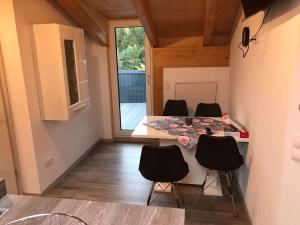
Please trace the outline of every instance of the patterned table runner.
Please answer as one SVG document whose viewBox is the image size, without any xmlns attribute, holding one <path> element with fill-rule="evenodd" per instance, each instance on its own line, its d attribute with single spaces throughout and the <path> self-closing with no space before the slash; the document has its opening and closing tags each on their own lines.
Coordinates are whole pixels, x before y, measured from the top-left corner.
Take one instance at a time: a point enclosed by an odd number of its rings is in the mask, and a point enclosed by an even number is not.
<svg viewBox="0 0 300 225">
<path fill-rule="evenodd" d="M 174 136 L 177 136 L 177 139 L 181 144 L 191 150 L 198 142 L 199 136 L 206 133 L 205 127 L 210 127 L 213 133 L 220 132 L 220 131 L 227 132 L 238 132 L 239 130 L 231 124 L 227 124 L 222 121 L 219 121 L 211 118 L 197 117 L 193 118 L 193 122 L 191 126 L 186 125 L 185 118 L 187 117 L 168 117 L 163 119 L 142 123 L 145 125 L 160 131 L 160 132 L 167 133 Z"/>
</svg>

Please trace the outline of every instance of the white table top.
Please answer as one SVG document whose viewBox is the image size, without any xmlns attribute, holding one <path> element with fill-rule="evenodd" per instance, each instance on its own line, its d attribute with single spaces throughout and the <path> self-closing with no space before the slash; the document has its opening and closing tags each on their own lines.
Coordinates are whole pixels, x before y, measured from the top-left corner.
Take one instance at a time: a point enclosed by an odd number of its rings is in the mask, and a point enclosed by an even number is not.
<svg viewBox="0 0 300 225">
<path fill-rule="evenodd" d="M 146 138 L 153 139 L 163 139 L 176 140 L 178 136 L 176 136 L 161 132 L 158 130 L 149 127 L 144 125 L 143 123 L 148 122 L 150 122 L 156 120 L 161 120 L 168 117 L 160 116 L 145 116 L 140 122 L 133 132 L 131 136 L 131 137 L 136 138 L 141 138 L 148 139 Z M 230 136 L 233 136 L 236 140 L 238 142 L 248 142 L 251 140 L 248 138 L 240 138 L 240 136 L 239 132 L 232 133 L 231 131 Z M 238 124 L 231 120 L 231 124 L 235 126 L 236 128 L 241 129 L 241 128 Z M 223 136 L 226 134 L 223 132 L 219 132 L 214 136 Z M 213 119 L 222 121 L 222 118 L 213 118 Z"/>
</svg>

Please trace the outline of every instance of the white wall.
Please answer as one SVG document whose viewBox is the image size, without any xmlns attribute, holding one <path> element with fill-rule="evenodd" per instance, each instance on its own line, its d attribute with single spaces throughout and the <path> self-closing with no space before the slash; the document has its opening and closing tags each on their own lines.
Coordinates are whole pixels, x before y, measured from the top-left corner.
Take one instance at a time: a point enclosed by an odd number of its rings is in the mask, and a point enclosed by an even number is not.
<svg viewBox="0 0 300 225">
<path fill-rule="evenodd" d="M 91 102 L 90 109 L 82 112 L 67 122 L 46 122 L 41 120 L 36 81 L 35 64 L 34 66 L 32 39 L 32 24 L 39 23 L 58 23 L 68 25 L 74 25 L 73 22 L 47 1 L 33 0 L 27 0 L 23 1 L 15 0 L 14 5 L 18 35 L 20 46 L 20 50 L 29 108 L 37 165 L 40 187 L 38 188 L 42 191 L 57 178 L 70 166 L 92 145 L 99 139 L 97 123 L 96 96 L 94 84 L 95 84 L 95 76 L 93 73 L 93 69 L 88 63 L 88 74 L 90 82 L 90 97 Z M 46 168 L 45 163 L 48 157 L 53 157 L 54 161 L 52 166 Z M 90 40 L 86 39 L 86 45 L 90 45 Z M 23 189 L 26 192 L 30 192 L 30 190 Z"/>
<path fill-rule="evenodd" d="M 239 181 L 251 220 L 254 225 L 295 225 L 300 223 L 299 212 L 299 188 L 300 183 L 299 178 L 300 171 L 299 162 L 291 161 L 290 157 L 291 145 L 291 133 L 295 130 L 300 131 L 295 119 L 299 117 L 297 102 L 300 96 L 294 81 L 299 81 L 299 71 L 295 74 L 295 69 L 298 64 L 297 59 L 300 52 L 299 44 L 300 36 L 300 25 L 297 6 L 300 1 L 283 1 L 273 7 L 270 16 L 262 30 L 256 43 L 252 43 L 247 57 L 243 59 L 240 51 L 237 46 L 240 41 L 243 26 L 250 26 L 252 34 L 259 28 L 263 15 L 259 14 L 239 23 L 231 43 L 230 76 L 230 114 L 247 127 L 250 132 L 251 139 L 245 159 L 245 165 L 239 172 Z M 290 207 L 294 205 L 295 209 Z"/>
<path fill-rule="evenodd" d="M 12 115 L 15 129 L 16 140 L 18 149 L 19 159 L 21 168 L 27 168 L 20 171 L 23 178 L 23 188 L 26 190 L 30 190 L 33 192 L 39 192 L 39 183 L 36 158 L 35 156 L 34 145 L 32 135 L 32 129 L 30 121 L 27 96 L 23 74 L 22 64 L 19 49 L 19 44 L 16 29 L 15 17 L 13 5 L 13 0 L 0 0 L 0 7 L 1 11 L 0 16 L 0 42 L 3 56 L 4 66 L 12 111 Z"/>
<path fill-rule="evenodd" d="M 229 67 L 212 67 L 208 68 L 204 67 L 193 67 L 189 68 L 164 68 L 163 75 L 163 93 L 164 105 L 168 99 L 175 99 L 175 83 L 188 83 L 211 82 L 217 82 L 217 93 L 216 100 L 221 106 L 223 112 L 228 112 L 229 97 L 228 99 L 229 91 Z"/>
<path fill-rule="evenodd" d="M 99 104 L 97 104 L 98 110 L 98 119 L 99 135 L 101 139 L 104 139 L 104 141 L 110 141 L 113 139 L 112 122 L 112 114 L 111 110 L 110 91 L 109 71 L 108 56 L 108 47 L 102 47 L 94 43 L 88 48 L 87 53 L 89 56 L 89 63 L 93 65 L 94 68 L 97 73 L 96 82 L 96 88 L 97 96 Z"/>
<path fill-rule="evenodd" d="M 8 71 L 8 75 L 11 80 L 17 79 L 15 83 L 9 82 L 10 94 L 17 100 L 12 99 L 12 105 L 15 118 L 19 154 L 23 181 L 24 191 L 28 193 L 39 193 L 44 190 L 79 158 L 87 150 L 100 138 L 105 138 L 109 139 L 111 137 L 110 114 L 108 100 L 109 92 L 106 48 L 102 48 L 87 36 L 85 41 L 87 52 L 87 66 L 88 72 L 91 104 L 89 109 L 87 109 L 67 122 L 46 122 L 41 120 L 36 84 L 35 67 L 33 58 L 32 37 L 32 24 L 39 23 L 57 23 L 78 26 L 53 2 L 45 0 L 13 0 L 15 17 L 12 13 L 3 19 L 1 26 L 1 30 L 5 40 L 6 45 L 11 38 L 6 32 L 10 29 L 16 29 L 15 24 L 12 24 L 10 28 L 8 22 L 16 20 L 17 30 L 17 35 L 14 30 L 14 40 L 16 45 L 4 52 L 4 62 L 10 59 L 7 52 L 15 51 L 13 57 L 20 60 L 14 64 L 15 68 L 12 67 L 13 60 L 9 68 L 13 71 Z M 53 157 L 54 161 L 53 165 L 47 168 L 45 166 L 45 162 L 48 157 Z M 10 0 L 5 0 L 0 2 L 1 4 L 9 3 L 10 8 L 12 5 Z M 2 4 L 0 16 L 2 20 Z M 20 52 L 18 52 L 18 43 L 20 47 Z M 4 27 L 9 27 L 5 31 Z M 18 122 L 23 123 L 18 126 Z M 22 102 L 18 105 L 18 101 Z"/>
<path fill-rule="evenodd" d="M 293 27 L 293 32 L 289 33 L 289 35 L 294 35 L 292 52 L 291 53 L 292 55 L 296 55 L 292 61 L 291 73 L 292 75 L 291 79 L 291 83 L 289 92 L 288 113 L 288 119 L 286 135 L 284 156 L 283 173 L 282 190 L 280 207 L 279 220 L 279 224 L 286 224 L 293 225 L 300 224 L 300 216 L 299 212 L 300 206 L 300 187 L 300 160 L 295 160 L 290 157 L 295 152 L 300 156 L 299 148 L 293 147 L 293 141 L 295 133 L 299 138 L 300 132 L 300 110 L 299 106 L 300 102 L 300 91 L 299 87 L 300 81 L 300 44 L 299 40 L 300 36 L 300 17 L 299 12 L 298 14 Z M 294 1 L 294 5 L 300 5 L 300 1 Z M 298 13 L 297 12 L 291 13 L 291 14 Z"/>
<path fill-rule="evenodd" d="M 17 194 L 18 192 L 18 181 L 16 178 L 14 161 L 13 152 L 13 144 L 10 137 L 11 132 L 10 127 L 10 115 L 7 114 L 8 105 L 7 104 L 7 96 L 6 81 L 2 79 L 6 77 L 4 77 L 4 70 L 1 49 L 0 50 L 0 175 L 0 179 L 5 179 L 6 189 L 8 193 Z"/>
<path fill-rule="evenodd" d="M 300 216 L 299 212 L 300 206 L 300 188 L 299 190 L 300 182 L 300 161 L 294 160 L 290 157 L 294 151 L 300 154 L 299 149 L 293 146 L 293 138 L 295 133 L 299 138 L 300 126 L 300 111 L 299 113 L 300 93 L 299 87 L 300 81 L 300 64 L 299 66 L 300 58 L 300 43 L 298 42 L 295 47 L 298 51 L 299 56 L 295 58 L 294 63 L 296 60 L 296 67 L 292 78 L 290 92 L 290 96 L 288 108 L 288 123 L 286 135 L 283 170 L 282 190 L 280 207 L 279 220 L 279 224 L 286 224 L 295 225 L 300 223 Z M 297 26 L 298 28 L 298 33 L 297 37 L 300 38 L 300 19 L 299 17 Z"/>
</svg>

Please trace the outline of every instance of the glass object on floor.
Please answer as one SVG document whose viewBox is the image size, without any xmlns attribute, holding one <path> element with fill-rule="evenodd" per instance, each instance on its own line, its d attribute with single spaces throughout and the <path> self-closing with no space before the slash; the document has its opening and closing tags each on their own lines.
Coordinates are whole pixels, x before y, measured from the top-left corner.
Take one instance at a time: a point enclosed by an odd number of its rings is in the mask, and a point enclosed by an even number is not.
<svg viewBox="0 0 300 225">
<path fill-rule="evenodd" d="M 45 213 L 41 214 L 36 214 L 24 217 L 10 222 L 5 225 L 20 225 L 35 224 L 64 225 L 70 224 L 75 225 L 87 225 L 87 223 L 78 217 L 71 215 L 63 213 Z"/>
</svg>

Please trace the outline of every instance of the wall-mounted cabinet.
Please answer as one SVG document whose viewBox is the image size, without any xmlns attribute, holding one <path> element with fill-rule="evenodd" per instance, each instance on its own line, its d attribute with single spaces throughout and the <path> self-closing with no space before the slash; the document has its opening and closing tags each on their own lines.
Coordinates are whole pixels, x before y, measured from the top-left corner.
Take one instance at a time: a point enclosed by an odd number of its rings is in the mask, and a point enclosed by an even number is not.
<svg viewBox="0 0 300 225">
<path fill-rule="evenodd" d="M 86 59 L 84 43 L 84 33 L 82 29 L 58 24 L 38 24 L 33 26 L 35 51 L 36 55 L 37 80 L 39 92 L 39 96 L 42 119 L 45 120 L 68 120 L 82 109 L 89 105 L 89 94 L 87 73 L 86 64 Z"/>
</svg>

